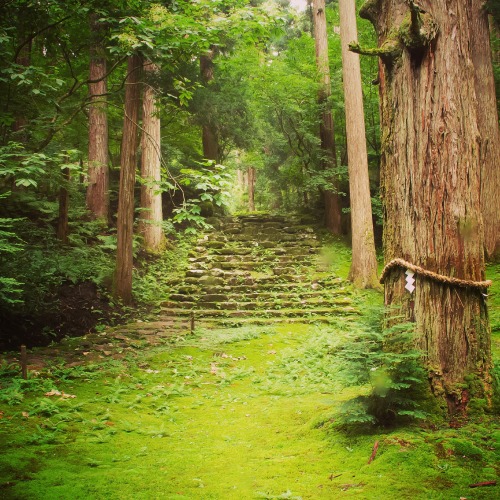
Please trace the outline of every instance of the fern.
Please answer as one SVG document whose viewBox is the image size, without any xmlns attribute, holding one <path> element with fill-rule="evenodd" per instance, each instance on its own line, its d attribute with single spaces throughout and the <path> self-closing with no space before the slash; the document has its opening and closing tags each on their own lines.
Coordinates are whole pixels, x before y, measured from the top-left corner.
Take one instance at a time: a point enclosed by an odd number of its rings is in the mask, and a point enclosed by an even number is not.
<svg viewBox="0 0 500 500">
<path fill-rule="evenodd" d="M 341 346 L 335 354 L 341 382 L 345 386 L 363 386 L 369 390 L 368 394 L 358 396 L 346 402 L 341 409 L 343 423 L 348 424 L 356 423 L 360 424 L 369 423 L 387 426 L 392 424 L 403 417 L 418 419 L 426 418 L 427 414 L 419 407 L 426 385 L 426 371 L 421 362 L 421 352 L 415 348 L 413 323 L 400 323 L 388 328 L 371 326 L 353 333 L 345 344 Z"/>
</svg>

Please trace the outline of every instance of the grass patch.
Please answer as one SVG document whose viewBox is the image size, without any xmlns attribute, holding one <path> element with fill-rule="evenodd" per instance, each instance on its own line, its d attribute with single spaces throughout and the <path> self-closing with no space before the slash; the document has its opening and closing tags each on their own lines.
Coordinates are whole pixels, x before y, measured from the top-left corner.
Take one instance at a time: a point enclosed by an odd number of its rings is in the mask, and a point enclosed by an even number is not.
<svg viewBox="0 0 500 500">
<path fill-rule="evenodd" d="M 360 387 L 341 388 L 335 375 L 335 352 L 349 334 L 363 326 L 355 320 L 340 317 L 328 326 L 297 324 L 196 331 L 194 335 L 170 338 L 162 345 L 136 352 L 134 357 L 70 368 L 55 364 L 27 381 L 18 379 L 12 367 L 4 366 L 0 379 L 0 497 L 5 499 L 90 498 L 123 499 L 159 498 L 176 499 L 321 499 L 344 498 L 401 499 L 495 498 L 499 487 L 469 489 L 469 483 L 498 480 L 500 453 L 500 429 L 498 415 L 482 415 L 458 429 L 428 419 L 408 426 L 343 431 L 338 425 L 340 403 L 364 392 Z M 367 305 L 381 298 L 373 294 L 358 294 L 356 300 Z M 498 295 L 494 288 L 490 298 L 490 307 L 498 306 Z M 368 464 L 375 442 L 380 444 L 374 461 Z M 494 343 L 500 333 L 494 329 Z"/>
</svg>

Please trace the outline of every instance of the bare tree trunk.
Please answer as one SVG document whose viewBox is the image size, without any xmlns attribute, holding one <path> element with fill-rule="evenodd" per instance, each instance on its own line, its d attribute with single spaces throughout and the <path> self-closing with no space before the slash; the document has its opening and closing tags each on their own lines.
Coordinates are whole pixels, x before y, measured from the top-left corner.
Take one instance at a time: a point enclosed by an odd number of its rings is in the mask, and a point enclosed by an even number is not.
<svg viewBox="0 0 500 500">
<path fill-rule="evenodd" d="M 134 207 L 134 192 L 136 169 L 136 157 L 138 141 L 138 120 L 140 100 L 140 78 L 142 66 L 142 58 L 138 55 L 132 55 L 128 60 L 125 93 L 125 111 L 121 151 L 121 162 L 117 225 L 117 252 L 114 294 L 126 304 L 130 304 L 132 300 L 133 239 Z"/>
<path fill-rule="evenodd" d="M 95 218 L 101 218 L 107 221 L 109 217 L 109 188 L 108 133 L 106 94 L 107 94 L 106 69 L 106 63 L 102 38 L 102 30 L 97 19 L 97 14 L 90 14 L 91 33 L 90 66 L 90 80 L 94 83 L 89 83 L 90 102 L 89 111 L 88 183 L 86 199 L 87 207 Z"/>
<path fill-rule="evenodd" d="M 145 250 L 152 253 L 158 253 L 164 248 L 164 237 L 162 225 L 163 220 L 162 205 L 162 198 L 160 189 L 161 175 L 161 136 L 160 119 L 156 104 L 155 89 L 148 83 L 144 89 L 143 102 L 141 174 L 143 183 L 141 187 L 141 218 L 140 231 L 144 237 L 143 245 Z M 148 60 L 144 65 L 145 73 L 154 74 L 159 69 Z"/>
<path fill-rule="evenodd" d="M 485 236 L 485 252 L 488 257 L 500 256 L 500 205 L 498 198 L 500 191 L 500 133 L 498 125 L 498 116 L 496 94 L 492 63 L 492 54 L 490 44 L 490 31 L 487 13 L 484 9 L 476 9 L 470 19 L 470 29 L 473 34 L 471 41 L 472 61 L 474 65 L 478 124 L 480 140 L 481 187 L 482 185 L 481 202 Z"/>
<path fill-rule="evenodd" d="M 248 181 L 248 208 L 250 212 L 255 212 L 255 203 L 254 198 L 255 192 L 255 188 L 256 172 L 254 167 L 248 167 L 247 171 Z"/>
<path fill-rule="evenodd" d="M 345 101 L 346 124 L 348 159 L 352 236 L 352 262 L 349 275 L 349 279 L 359 288 L 378 287 L 377 265 L 373 227 L 367 153 L 360 65 L 359 60 L 359 55 L 349 51 L 348 44 L 353 41 L 357 43 L 357 32 L 354 0 L 339 0 L 343 78 Z"/>
<path fill-rule="evenodd" d="M 422 8 L 407 0 L 369 0 L 360 11 L 361 15 L 371 20 L 377 30 L 379 50 L 369 52 L 379 54 L 382 60 L 380 79 L 382 140 L 381 184 L 384 206 L 384 250 L 386 262 L 398 257 L 438 274 L 477 282 L 484 279 L 484 234 L 481 213 L 481 190 L 480 139 L 477 114 L 473 41 L 475 34 L 470 29 L 470 20 L 477 16 L 481 8 L 481 0 L 421 1 Z M 417 274 L 416 289 L 412 294 L 405 290 L 405 268 L 396 267 L 390 271 L 385 281 L 385 301 L 387 306 L 400 305 L 409 319 L 415 321 L 419 346 L 425 352 L 431 388 L 446 403 L 451 414 L 465 411 L 471 396 L 484 397 L 490 395 L 491 342 L 486 302 L 480 290 L 470 287 L 455 287 Z M 365 52 L 357 46 L 356 51 Z"/>
<path fill-rule="evenodd" d="M 57 238 L 64 244 L 68 244 L 69 228 L 69 184 L 71 176 L 69 168 L 65 167 L 62 171 L 62 175 L 63 177 L 61 186 L 59 192 L 59 212 L 57 230 Z"/>
<path fill-rule="evenodd" d="M 331 85 L 328 52 L 328 43 L 325 6 L 325 0 L 313 0 L 313 11 L 314 33 L 316 52 L 316 62 L 318 71 L 321 79 L 318 97 L 318 101 L 321 107 L 320 134 L 321 147 L 324 154 L 324 159 L 323 164 L 324 168 L 337 167 L 335 144 L 333 116 L 328 102 L 331 95 Z M 325 214 L 325 226 L 334 234 L 341 234 L 341 216 L 342 212 L 341 208 L 340 197 L 338 193 L 338 181 L 332 177 L 332 190 L 324 190 Z"/>
<path fill-rule="evenodd" d="M 212 160 L 216 162 L 220 161 L 218 138 L 217 131 L 212 121 L 212 117 L 207 117 L 207 122 L 202 127 L 202 135 L 203 155 L 205 159 Z M 209 51 L 200 57 L 200 68 L 202 79 L 205 85 L 208 85 L 214 78 L 214 65 L 213 61 L 215 54 L 215 49 L 213 48 Z"/>
</svg>

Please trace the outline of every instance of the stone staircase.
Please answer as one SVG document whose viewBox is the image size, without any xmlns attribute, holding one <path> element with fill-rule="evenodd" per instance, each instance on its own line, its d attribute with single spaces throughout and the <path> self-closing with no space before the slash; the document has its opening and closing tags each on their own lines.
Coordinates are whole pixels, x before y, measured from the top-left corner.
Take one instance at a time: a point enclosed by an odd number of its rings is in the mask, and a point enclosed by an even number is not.
<svg viewBox="0 0 500 500">
<path fill-rule="evenodd" d="M 163 304 L 160 321 L 172 324 L 193 320 L 197 326 L 210 327 L 232 327 L 254 324 L 262 325 L 280 322 L 315 322 L 328 323 L 336 316 L 357 314 L 357 310 L 349 296 L 345 292 L 343 279 L 333 275 L 323 261 L 320 252 L 321 244 L 313 228 L 298 217 L 290 217 L 266 215 L 247 215 L 216 220 L 216 230 L 201 237 L 189 257 L 189 267 L 183 279 L 173 285 L 169 301 Z"/>
</svg>

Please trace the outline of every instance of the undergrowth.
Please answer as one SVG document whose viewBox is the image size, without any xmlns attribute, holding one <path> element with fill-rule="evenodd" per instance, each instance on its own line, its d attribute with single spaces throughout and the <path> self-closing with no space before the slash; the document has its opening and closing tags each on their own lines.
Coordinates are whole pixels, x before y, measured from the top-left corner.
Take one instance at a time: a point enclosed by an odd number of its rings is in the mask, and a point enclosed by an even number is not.
<svg viewBox="0 0 500 500">
<path fill-rule="evenodd" d="M 394 410 L 401 394 L 414 401 L 415 395 L 407 385 L 418 384 L 418 352 L 404 348 L 403 339 L 412 339 L 409 330 L 381 330 L 369 306 L 382 299 L 380 295 L 349 291 L 372 320 L 338 318 L 329 325 L 282 324 L 268 327 L 250 326 L 232 329 L 200 329 L 177 336 L 166 336 L 157 346 L 144 349 L 140 342 L 123 358 L 70 366 L 58 361 L 20 379 L 18 366 L 0 364 L 0 496 L 7 499 L 84 498 L 128 499 L 137 498 L 233 499 L 274 498 L 328 499 L 337 498 L 398 499 L 496 498 L 498 486 L 470 488 L 473 484 L 497 481 L 500 473 L 500 424 L 498 414 L 476 414 L 456 429 L 434 414 L 408 421 L 403 414 L 391 427 L 366 423 L 347 427 L 340 407 L 347 402 L 376 396 L 383 404 L 392 401 L 381 415 L 405 412 L 405 404 Z M 489 299 L 493 318 L 499 300 L 495 283 Z M 498 330 L 493 331 L 493 360 L 499 362 Z M 410 411 L 430 411 L 423 401 L 421 409 L 411 406 Z"/>
<path fill-rule="evenodd" d="M 414 323 L 397 322 L 389 327 L 384 327 L 384 312 L 381 307 L 368 313 L 368 324 L 350 333 L 347 339 L 333 355 L 336 357 L 338 369 L 336 373 L 340 383 L 346 386 L 366 386 L 369 392 L 346 401 L 342 406 L 341 412 L 343 424 L 361 424 L 366 423 L 389 426 L 402 419 L 425 419 L 430 415 L 421 408 L 429 398 L 427 387 L 427 374 L 422 361 L 422 353 L 415 348 Z M 398 319 L 392 314 L 391 324 Z"/>
</svg>

